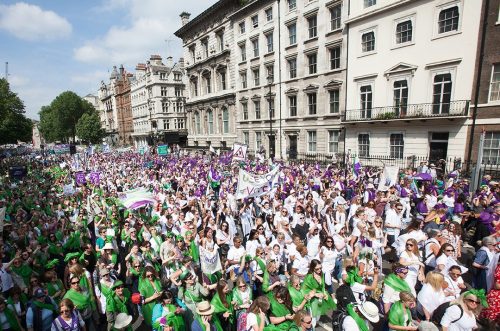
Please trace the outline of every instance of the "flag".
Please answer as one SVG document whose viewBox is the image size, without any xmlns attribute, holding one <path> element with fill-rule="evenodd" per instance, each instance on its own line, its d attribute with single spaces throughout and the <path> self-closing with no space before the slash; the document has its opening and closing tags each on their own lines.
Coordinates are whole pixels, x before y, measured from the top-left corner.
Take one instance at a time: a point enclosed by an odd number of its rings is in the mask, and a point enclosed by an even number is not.
<svg viewBox="0 0 500 331">
<path fill-rule="evenodd" d="M 210 170 L 208 174 L 208 180 L 211 187 L 214 188 L 220 186 L 220 182 L 221 176 L 220 177 L 212 166 L 211 166 Z"/>
<path fill-rule="evenodd" d="M 213 146 L 211 144 L 209 147 L 209 151 L 214 154 L 216 154 L 216 152 Z"/>
<path fill-rule="evenodd" d="M 353 172 L 357 179 L 361 170 L 361 164 L 357 155 L 354 158 L 353 168 Z"/>
<path fill-rule="evenodd" d="M 202 272 L 207 275 L 211 275 L 218 271 L 221 271 L 222 269 L 220 260 L 219 255 L 217 250 L 215 250 L 211 252 L 205 249 L 201 246 L 199 246 L 200 254 L 200 259 Z"/>
</svg>

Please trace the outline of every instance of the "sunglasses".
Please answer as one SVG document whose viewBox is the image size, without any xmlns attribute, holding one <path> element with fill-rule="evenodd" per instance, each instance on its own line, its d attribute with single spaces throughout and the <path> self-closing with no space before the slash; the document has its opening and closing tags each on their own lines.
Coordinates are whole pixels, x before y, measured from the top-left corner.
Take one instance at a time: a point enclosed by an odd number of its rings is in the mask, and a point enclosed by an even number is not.
<svg viewBox="0 0 500 331">
<path fill-rule="evenodd" d="M 333 241 L 331 240 L 327 240 L 326 243 L 333 243 Z"/>
<path fill-rule="evenodd" d="M 407 243 L 406 246 L 409 247 L 413 247 L 414 245 L 410 243 Z"/>
<path fill-rule="evenodd" d="M 148 274 L 150 275 L 146 275 L 147 278 L 153 278 L 153 274 Z"/>
<path fill-rule="evenodd" d="M 452 272 L 448 273 L 453 276 L 460 277 L 461 275 L 461 273 L 457 273 Z"/>
<path fill-rule="evenodd" d="M 302 320 L 301 319 L 302 323 L 307 324 L 311 324 L 312 322 L 312 318 L 311 320 L 305 321 L 306 320 Z"/>
<path fill-rule="evenodd" d="M 317 267 L 313 269 L 316 271 L 321 271 L 322 269 L 322 267 Z"/>
<path fill-rule="evenodd" d="M 452 249 L 447 249 L 444 251 L 449 252 L 453 252 L 456 250 Z"/>
<path fill-rule="evenodd" d="M 77 282 L 71 282 L 71 285 L 79 284 L 79 281 L 75 281 Z"/>
<path fill-rule="evenodd" d="M 243 285 L 239 285 L 238 288 L 245 288 L 248 286 L 245 284 L 241 284 Z"/>
<path fill-rule="evenodd" d="M 468 299 L 466 300 L 472 303 L 476 303 L 474 304 L 478 305 L 480 304 L 480 302 L 472 299 Z"/>
</svg>

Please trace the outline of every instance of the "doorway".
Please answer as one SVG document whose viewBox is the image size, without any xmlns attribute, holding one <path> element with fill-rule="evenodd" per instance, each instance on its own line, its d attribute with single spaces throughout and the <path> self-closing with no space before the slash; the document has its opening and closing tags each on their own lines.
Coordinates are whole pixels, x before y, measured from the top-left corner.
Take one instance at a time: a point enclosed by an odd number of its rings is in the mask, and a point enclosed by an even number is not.
<svg viewBox="0 0 500 331">
<path fill-rule="evenodd" d="M 289 159 L 296 159 L 298 154 L 297 147 L 298 147 L 297 140 L 297 135 L 289 135 Z"/>
<path fill-rule="evenodd" d="M 449 134 L 448 132 L 431 132 L 429 139 L 429 161 L 434 163 L 442 159 L 446 160 L 447 154 Z"/>
</svg>

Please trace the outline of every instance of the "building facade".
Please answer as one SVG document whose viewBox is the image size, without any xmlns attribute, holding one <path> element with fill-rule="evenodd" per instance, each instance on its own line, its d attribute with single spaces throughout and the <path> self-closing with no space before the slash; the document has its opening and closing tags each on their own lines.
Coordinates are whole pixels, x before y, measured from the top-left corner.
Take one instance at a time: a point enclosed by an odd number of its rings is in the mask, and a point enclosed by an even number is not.
<svg viewBox="0 0 500 331">
<path fill-rule="evenodd" d="M 118 144 L 121 146 L 127 146 L 132 145 L 132 134 L 133 130 L 132 123 L 131 94 L 131 82 L 134 78 L 131 73 L 127 73 L 122 65 L 119 69 L 119 73 L 117 78 L 115 81 L 115 93 L 117 112 L 118 123 L 117 127 L 118 133 Z"/>
<path fill-rule="evenodd" d="M 151 55 L 146 64 L 140 63 L 136 66 L 135 79 L 131 86 L 131 100 L 133 123 L 133 138 L 135 147 L 139 147 L 163 143 L 186 145 L 187 139 L 185 104 L 185 94 L 186 78 L 183 58 L 174 64 L 171 57 L 167 57 L 165 65 L 160 55 Z"/>
<path fill-rule="evenodd" d="M 471 154 L 470 160 L 476 161 L 478 155 L 480 136 L 483 130 L 485 131 L 485 140 L 483 148 L 483 162 L 491 164 L 500 164 L 500 0 L 491 0 L 487 1 L 483 1 L 482 16 L 480 31 L 478 39 L 476 73 L 473 86 L 474 90 L 473 96 L 473 100 L 471 108 L 472 116 L 474 115 L 474 109 L 477 103 L 477 111 L 474 132 L 472 133 L 473 119 L 467 120 L 468 128 L 467 156 L 464 158 L 469 159 L 469 150 Z M 483 47 L 483 54 L 481 54 L 481 47 Z M 473 133 L 474 139 L 470 139 Z M 488 8 L 485 7 L 488 2 Z"/>
<path fill-rule="evenodd" d="M 106 132 L 105 142 L 110 145 L 116 145 L 118 142 L 118 118 L 114 85 L 114 82 L 118 76 L 118 72 L 115 66 L 112 71 L 108 84 L 101 80 L 101 85 L 98 91 L 98 97 L 101 103 L 101 107 L 99 111 L 101 122 L 101 126 Z"/>
<path fill-rule="evenodd" d="M 389 155 L 394 158 L 402 158 L 414 155 L 427 157 L 432 161 L 449 158 L 464 158 L 464 148 L 468 131 L 465 124 L 469 117 L 469 109 L 472 91 L 481 8 L 475 0 L 402 1 L 386 0 L 365 0 L 351 3 L 349 16 L 346 22 L 348 28 L 346 112 L 342 119 L 346 131 L 346 149 L 361 157 L 377 155 Z"/>
<path fill-rule="evenodd" d="M 314 153 L 336 153 L 342 150 L 340 116 L 343 111 L 346 68 L 343 23 L 345 8 L 342 1 L 294 1 L 269 1 L 258 0 L 249 2 L 245 6 L 230 16 L 235 38 L 235 51 L 233 56 L 237 78 L 236 90 L 237 128 L 238 140 L 247 144 L 251 150 L 265 149 L 267 154 L 286 159 L 293 159 L 301 154 Z"/>
<path fill-rule="evenodd" d="M 241 7 L 240 1 L 234 0 L 221 0 L 190 21 L 190 13 L 181 13 L 182 27 L 175 32 L 176 37 L 182 38 L 187 80 L 187 94 L 186 107 L 188 135 L 188 142 L 190 146 L 203 146 L 226 147 L 231 146 L 236 140 L 236 124 L 237 116 L 235 104 L 235 91 L 236 81 L 232 56 L 234 49 L 233 29 L 228 16 Z"/>
</svg>

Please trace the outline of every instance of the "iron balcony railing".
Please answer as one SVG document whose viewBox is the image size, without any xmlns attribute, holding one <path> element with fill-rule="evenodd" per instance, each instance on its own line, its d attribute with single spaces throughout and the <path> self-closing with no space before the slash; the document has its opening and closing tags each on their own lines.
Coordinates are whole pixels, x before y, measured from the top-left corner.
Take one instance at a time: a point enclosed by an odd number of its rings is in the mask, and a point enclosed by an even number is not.
<svg viewBox="0 0 500 331">
<path fill-rule="evenodd" d="M 469 108 L 469 100 L 460 100 L 447 103 L 435 103 L 411 104 L 395 106 L 378 107 L 350 110 L 346 110 L 342 118 L 342 122 L 384 121 L 397 120 L 420 119 L 427 119 L 449 117 L 464 117 L 468 116 Z"/>
</svg>

